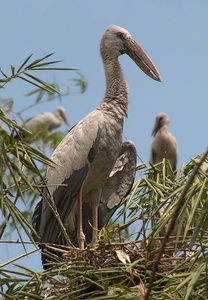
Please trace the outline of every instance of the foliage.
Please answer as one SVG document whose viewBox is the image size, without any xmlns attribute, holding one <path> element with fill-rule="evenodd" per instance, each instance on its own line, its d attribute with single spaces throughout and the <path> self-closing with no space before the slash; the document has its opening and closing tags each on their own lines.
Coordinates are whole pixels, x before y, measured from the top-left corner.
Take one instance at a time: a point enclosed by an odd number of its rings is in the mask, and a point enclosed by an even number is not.
<svg viewBox="0 0 208 300">
<path fill-rule="evenodd" d="M 41 58 L 31 62 L 27 64 L 31 58 L 32 54 L 27 57 L 20 66 L 17 71 L 15 67 L 11 65 L 11 74 L 10 76 L 6 75 L 1 69 L 0 71 L 3 76 L 4 77 L 0 79 L 0 84 L 1 82 L 0 88 L 3 88 L 7 83 L 16 78 L 18 78 L 27 82 L 41 89 L 50 93 L 54 93 L 55 92 L 59 94 L 58 90 L 54 88 L 54 86 L 47 83 L 35 76 L 30 74 L 30 71 L 57 70 L 75 70 L 71 68 L 60 68 L 51 67 L 51 65 L 61 62 L 59 61 L 53 61 L 45 62 L 45 60 L 53 55 L 53 53 L 51 53 Z"/>
<path fill-rule="evenodd" d="M 39 132 L 34 135 L 30 133 L 31 139 L 31 144 L 25 139 L 16 138 L 19 130 L 28 133 L 27 129 L 23 128 L 20 124 L 24 123 L 22 116 L 23 112 L 43 103 L 56 100 L 62 101 L 62 97 L 77 93 L 83 93 L 83 85 L 87 89 L 87 84 L 82 74 L 79 72 L 76 84 L 76 89 L 74 93 L 69 85 L 61 85 L 53 83 L 49 84 L 34 76 L 32 80 L 25 80 L 36 87 L 25 96 L 35 99 L 28 106 L 19 111 L 14 111 L 13 107 L 15 100 L 11 98 L 0 99 L 0 166 L 1 170 L 0 174 L 1 190 L 0 206 L 2 219 L 0 226 L 0 238 L 11 236 L 12 231 L 17 230 L 20 239 L 22 242 L 22 235 L 21 230 L 25 231 L 26 235 L 30 237 L 31 226 L 28 221 L 31 217 L 31 210 L 39 195 L 45 174 L 46 165 L 54 165 L 45 153 L 51 152 L 58 144 L 67 132 L 55 131 L 51 132 L 44 128 Z M 60 62 L 56 61 L 45 62 L 45 60 L 53 54 L 49 54 L 42 58 L 36 60 L 29 64 L 29 60 L 31 59 L 31 55 L 23 62 L 16 72 L 14 67 L 11 67 L 12 71 L 12 76 L 7 76 L 2 70 L 1 72 L 4 77 L 0 82 L 5 84 L 17 78 L 31 77 L 28 72 L 39 70 L 73 70 L 70 68 L 54 68 L 50 66 Z M 80 86 L 77 84 L 79 80 Z"/>
<path fill-rule="evenodd" d="M 207 269 L 207 262 L 208 256 L 207 252 L 208 222 L 207 212 L 208 198 L 208 176 L 207 172 L 208 164 L 207 159 L 197 172 L 196 176 L 190 185 L 190 178 L 200 162 L 198 157 L 190 162 L 180 170 L 166 177 L 165 172 L 167 162 L 164 160 L 162 171 L 155 166 L 148 167 L 144 165 L 138 165 L 138 171 L 141 177 L 133 186 L 130 196 L 124 200 L 114 220 L 99 233 L 99 241 L 95 249 L 89 248 L 82 250 L 72 248 L 60 250 L 64 254 L 62 258 L 55 257 L 54 267 L 42 272 L 36 272 L 15 264 L 17 270 L 13 271 L 6 268 L 1 268 L 2 285 L 1 292 L 6 299 L 45 299 L 140 299 L 145 299 L 154 267 L 158 263 L 150 295 L 147 299 L 207 299 L 207 288 L 208 284 Z M 175 224 L 176 232 L 172 231 L 165 245 L 161 248 L 171 222 L 174 217 L 177 206 L 187 185 L 189 186 L 179 210 Z M 158 261 L 158 254 L 162 248 L 162 255 Z M 125 236 L 128 228 L 129 236 Z"/>
<path fill-rule="evenodd" d="M 166 176 L 166 170 L 169 166 L 168 162 L 164 160 L 161 166 L 157 165 L 148 167 L 142 163 L 136 167 L 141 179 L 136 181 L 129 196 L 124 200 L 114 217 L 99 234 L 99 241 L 95 248 L 88 247 L 82 251 L 76 248 L 60 249 L 62 258 L 54 256 L 54 266 L 44 272 L 37 272 L 17 263 L 19 259 L 25 256 L 31 256 L 34 252 L 39 251 L 35 244 L 33 249 L 5 262 L 0 265 L 0 293 L 4 299 L 91 299 L 99 300 L 114 299 L 207 299 L 208 289 L 208 277 L 207 268 L 208 254 L 207 250 L 208 246 L 208 160 L 206 151 L 204 163 L 200 166 L 201 157 L 195 158 L 178 170 Z M 30 144 L 21 139 L 14 138 L 17 131 L 23 128 L 11 119 L 20 118 L 23 111 L 17 112 L 13 111 L 13 99 L 1 99 L 0 117 L 2 124 L 0 128 L 0 178 L 1 190 L 0 205 L 2 220 L 0 227 L 0 237 L 5 239 L 0 243 L 21 243 L 25 249 L 28 244 L 32 245 L 30 217 L 33 204 L 37 199 L 44 182 L 45 167 L 54 163 L 46 156 L 48 142 L 53 149 L 63 136 L 60 132 L 44 132 L 40 139 Z M 71 89 L 67 85 L 63 94 L 59 85 L 45 83 L 38 78 L 28 75 L 29 71 L 49 69 L 49 65 L 57 62 L 43 62 L 50 54 L 29 64 L 30 56 L 25 60 L 17 71 L 12 67 L 12 75 L 8 76 L 2 71 L 3 79 L 0 80 L 3 85 L 16 78 L 23 79 L 37 87 L 26 96 L 36 97 L 35 101 L 27 109 L 46 101 L 51 101 L 71 93 Z M 81 88 L 79 92 L 83 92 L 87 86 L 81 74 L 74 82 Z M 14 230 L 19 234 L 19 241 L 9 241 L 9 233 Z M 25 241 L 25 234 L 29 241 Z M 54 245 L 46 245 L 50 248 Z"/>
</svg>

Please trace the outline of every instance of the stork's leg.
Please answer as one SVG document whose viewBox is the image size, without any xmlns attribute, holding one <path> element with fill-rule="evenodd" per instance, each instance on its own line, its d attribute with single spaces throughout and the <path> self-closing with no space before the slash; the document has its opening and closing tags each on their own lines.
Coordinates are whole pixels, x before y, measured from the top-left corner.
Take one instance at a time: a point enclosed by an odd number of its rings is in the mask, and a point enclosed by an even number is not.
<svg viewBox="0 0 208 300">
<path fill-rule="evenodd" d="M 92 247 L 94 247 L 97 241 L 97 237 L 98 221 L 98 207 L 97 205 L 93 205 L 92 210 L 92 228 L 93 226 L 92 235 Z"/>
<path fill-rule="evenodd" d="M 78 223 L 77 234 L 77 238 L 79 246 L 80 249 L 84 249 L 85 237 L 83 230 L 82 213 L 82 189 L 81 189 L 78 196 L 77 209 Z"/>
</svg>

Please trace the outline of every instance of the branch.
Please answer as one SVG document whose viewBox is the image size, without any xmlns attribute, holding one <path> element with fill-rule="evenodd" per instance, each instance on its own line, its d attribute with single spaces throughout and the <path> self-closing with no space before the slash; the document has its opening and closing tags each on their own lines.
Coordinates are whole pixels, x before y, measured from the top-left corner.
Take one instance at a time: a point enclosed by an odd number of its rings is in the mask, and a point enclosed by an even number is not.
<svg viewBox="0 0 208 300">
<path fill-rule="evenodd" d="M 3 78 L 0 78 L 0 84 L 1 82 L 0 88 L 2 88 L 9 82 L 15 78 L 19 78 L 32 84 L 40 88 L 49 92 L 54 93 L 60 94 L 60 92 L 51 85 L 50 85 L 38 78 L 28 73 L 30 71 L 45 70 L 49 70 L 49 71 L 53 70 L 57 71 L 58 70 L 64 71 L 73 70 L 78 70 L 73 68 L 69 68 L 47 67 L 49 66 L 60 62 L 61 61 L 56 61 L 42 62 L 44 61 L 49 57 L 53 55 L 55 53 L 51 53 L 26 65 L 28 63 L 32 56 L 32 54 L 28 56 L 20 66 L 17 71 L 16 73 L 15 71 L 15 67 L 11 65 L 11 72 L 12 74 L 10 76 L 6 75 L 0 68 L 0 72 L 3 76 Z M 32 79 L 28 79 L 29 76 Z"/>
</svg>

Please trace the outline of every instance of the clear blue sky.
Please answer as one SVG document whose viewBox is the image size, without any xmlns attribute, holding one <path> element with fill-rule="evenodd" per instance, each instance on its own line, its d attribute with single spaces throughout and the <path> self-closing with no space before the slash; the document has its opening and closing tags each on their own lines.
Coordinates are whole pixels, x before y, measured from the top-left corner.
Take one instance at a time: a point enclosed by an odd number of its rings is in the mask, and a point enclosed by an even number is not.
<svg viewBox="0 0 208 300">
<path fill-rule="evenodd" d="M 162 79 L 162 83 L 155 82 L 145 75 L 131 60 L 128 56 L 122 56 L 120 60 L 130 91 L 129 118 L 125 121 L 124 133 L 127 138 L 133 140 L 137 147 L 138 154 L 144 162 L 148 164 L 152 128 L 156 114 L 163 111 L 167 113 L 170 119 L 170 130 L 178 140 L 179 154 L 178 168 L 189 162 L 190 158 L 204 151 L 207 146 L 208 81 L 207 71 L 208 63 L 208 20 L 207 16 L 208 8 L 208 0 L 195 1 L 191 0 L 160 1 L 134 0 L 129 1 L 119 0 L 96 1 L 42 0 L 31 1 L 25 0 L 9 0 L 2 2 L 0 14 L 1 22 L 1 47 L 0 66 L 7 74 L 11 64 L 18 67 L 29 54 L 33 53 L 35 58 L 41 57 L 51 52 L 55 52 L 54 59 L 62 59 L 60 66 L 77 68 L 86 76 L 89 86 L 85 94 L 71 96 L 64 98 L 62 104 L 66 109 L 71 125 L 76 123 L 99 104 L 103 97 L 105 89 L 105 81 L 103 68 L 99 52 L 99 45 L 100 37 L 105 29 L 110 25 L 116 25 L 126 28 L 151 58 L 160 72 Z M 33 88 L 26 83 L 16 80 L 6 85 L 4 90 L 0 91 L 0 98 L 14 97 L 16 111 L 33 102 L 33 98 L 26 98 L 25 94 Z M 50 72 L 34 74 L 51 82 L 66 83 L 68 79 L 76 77 L 76 72 Z M 0 244 L 0 250 L 1 254 L 0 263 L 13 257 L 23 252 L 21 247 Z M 25 119 L 43 111 L 52 111 L 61 103 L 56 102 L 39 106 L 23 115 Z M 35 255 L 34 259 L 28 258 L 24 260 L 25 267 L 40 269 L 39 256 Z"/>
</svg>

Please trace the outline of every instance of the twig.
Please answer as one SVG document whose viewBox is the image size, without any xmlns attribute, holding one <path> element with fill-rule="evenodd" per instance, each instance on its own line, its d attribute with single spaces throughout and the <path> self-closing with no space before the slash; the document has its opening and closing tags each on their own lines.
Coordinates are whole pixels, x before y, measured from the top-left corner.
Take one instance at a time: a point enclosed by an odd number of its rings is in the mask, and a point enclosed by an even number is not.
<svg viewBox="0 0 208 300">
<path fill-rule="evenodd" d="M 25 252 L 25 253 L 18 256 L 0 265 L 0 269 L 5 266 L 9 264 L 14 262 L 15 261 L 20 259 L 33 253 L 38 251 L 40 249 L 36 248 L 28 252 Z"/>
</svg>

